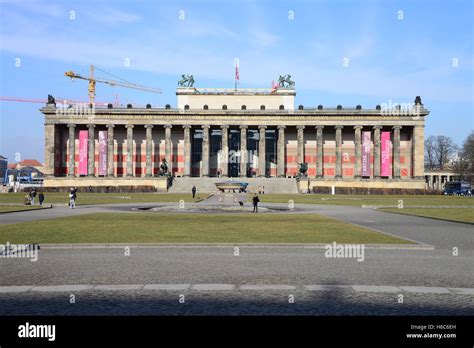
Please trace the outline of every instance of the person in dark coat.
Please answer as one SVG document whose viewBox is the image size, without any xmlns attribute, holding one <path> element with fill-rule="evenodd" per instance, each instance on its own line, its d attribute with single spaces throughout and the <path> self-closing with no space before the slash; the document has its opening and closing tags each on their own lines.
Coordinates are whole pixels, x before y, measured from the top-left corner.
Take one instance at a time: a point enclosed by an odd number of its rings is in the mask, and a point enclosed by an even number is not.
<svg viewBox="0 0 474 348">
<path fill-rule="evenodd" d="M 257 194 L 256 193 L 252 199 L 253 205 L 253 211 L 254 213 L 258 213 L 258 203 L 260 202 L 259 198 Z"/>
<path fill-rule="evenodd" d="M 40 192 L 38 196 L 39 201 L 39 205 L 42 206 L 43 203 L 45 198 L 44 194 L 41 192 Z"/>
<path fill-rule="evenodd" d="M 193 186 L 192 189 L 192 194 L 193 200 L 195 198 L 196 192 L 197 191 L 196 186 Z"/>
</svg>

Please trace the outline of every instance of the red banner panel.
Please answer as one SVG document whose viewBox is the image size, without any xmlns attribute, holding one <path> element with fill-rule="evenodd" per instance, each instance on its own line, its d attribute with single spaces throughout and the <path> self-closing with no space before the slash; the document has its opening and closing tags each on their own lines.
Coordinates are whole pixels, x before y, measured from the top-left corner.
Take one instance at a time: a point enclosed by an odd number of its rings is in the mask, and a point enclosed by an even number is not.
<svg viewBox="0 0 474 348">
<path fill-rule="evenodd" d="M 88 173 L 88 131 L 86 130 L 80 130 L 79 133 L 79 175 L 87 175 Z"/>
<path fill-rule="evenodd" d="M 382 132 L 381 135 L 381 176 L 390 176 L 391 168 L 391 164 L 390 143 L 390 139 L 391 133 L 389 132 Z"/>
</svg>

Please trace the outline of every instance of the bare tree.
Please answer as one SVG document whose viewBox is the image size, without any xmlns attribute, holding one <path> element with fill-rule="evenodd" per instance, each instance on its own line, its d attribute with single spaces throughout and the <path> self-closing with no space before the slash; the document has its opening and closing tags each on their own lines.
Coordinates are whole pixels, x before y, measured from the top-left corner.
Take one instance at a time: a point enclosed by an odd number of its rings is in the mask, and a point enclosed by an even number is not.
<svg viewBox="0 0 474 348">
<path fill-rule="evenodd" d="M 431 170 L 437 169 L 442 170 L 446 168 L 453 158 L 457 150 L 457 146 L 450 137 L 442 136 L 429 136 L 425 141 L 425 165 Z"/>
<path fill-rule="evenodd" d="M 436 139 L 434 152 L 435 156 L 435 162 L 438 168 L 442 170 L 446 168 L 450 161 L 456 153 L 458 149 L 457 145 L 453 141 L 451 138 L 444 136 L 437 136 Z"/>
<path fill-rule="evenodd" d="M 425 139 L 425 165 L 428 169 L 433 170 L 435 167 L 435 153 L 434 149 L 435 147 L 436 137 L 432 136 L 431 136 Z"/>
<path fill-rule="evenodd" d="M 474 180 L 474 131 L 471 131 L 470 135 L 466 138 L 460 151 L 459 152 L 459 159 L 456 165 L 456 172 L 459 173 L 462 178 L 471 182 Z"/>
</svg>

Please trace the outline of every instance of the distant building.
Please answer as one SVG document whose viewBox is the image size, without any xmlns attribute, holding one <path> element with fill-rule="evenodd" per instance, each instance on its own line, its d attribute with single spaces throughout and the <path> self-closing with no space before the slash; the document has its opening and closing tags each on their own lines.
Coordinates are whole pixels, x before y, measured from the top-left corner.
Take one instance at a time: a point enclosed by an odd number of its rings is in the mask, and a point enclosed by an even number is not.
<svg viewBox="0 0 474 348">
<path fill-rule="evenodd" d="M 44 164 L 35 159 L 26 159 L 22 161 L 17 163 L 8 165 L 9 170 L 10 169 L 35 169 L 34 173 L 35 172 L 39 172 L 41 175 L 44 171 Z"/>
<path fill-rule="evenodd" d="M 0 155 L 0 180 L 3 184 L 4 176 L 5 178 L 5 173 L 8 167 L 8 161 L 6 157 Z"/>
</svg>

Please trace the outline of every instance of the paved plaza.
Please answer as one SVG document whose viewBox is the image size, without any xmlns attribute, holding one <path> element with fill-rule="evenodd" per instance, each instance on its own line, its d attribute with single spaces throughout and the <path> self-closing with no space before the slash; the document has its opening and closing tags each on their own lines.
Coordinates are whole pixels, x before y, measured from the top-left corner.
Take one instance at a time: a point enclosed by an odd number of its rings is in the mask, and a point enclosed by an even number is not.
<svg viewBox="0 0 474 348">
<path fill-rule="evenodd" d="M 262 204 L 272 214 L 315 213 L 327 216 L 414 241 L 415 245 L 367 246 L 364 263 L 352 259 L 327 259 L 322 245 L 271 245 L 259 244 L 237 245 L 182 245 L 176 244 L 130 245 L 130 256 L 124 254 L 125 245 L 42 245 L 37 263 L 26 259 L 3 259 L 0 271 L 0 314 L 67 315 L 83 314 L 206 315 L 274 314 L 295 315 L 474 315 L 474 309 L 474 242 L 471 225 L 389 213 L 358 207 L 301 204 L 288 211 L 282 211 L 287 204 Z M 84 206 L 73 210 L 60 206 L 45 210 L 2 214 L 1 224 L 15 223 L 102 212 L 129 212 L 139 209 L 171 204 L 139 204 Z M 212 198 L 188 207 L 215 204 Z M 460 253 L 455 257 L 452 250 L 456 247 Z M 75 295 L 75 304 L 70 303 L 71 294 Z M 239 247 L 239 256 L 235 255 L 235 246 Z"/>
</svg>

